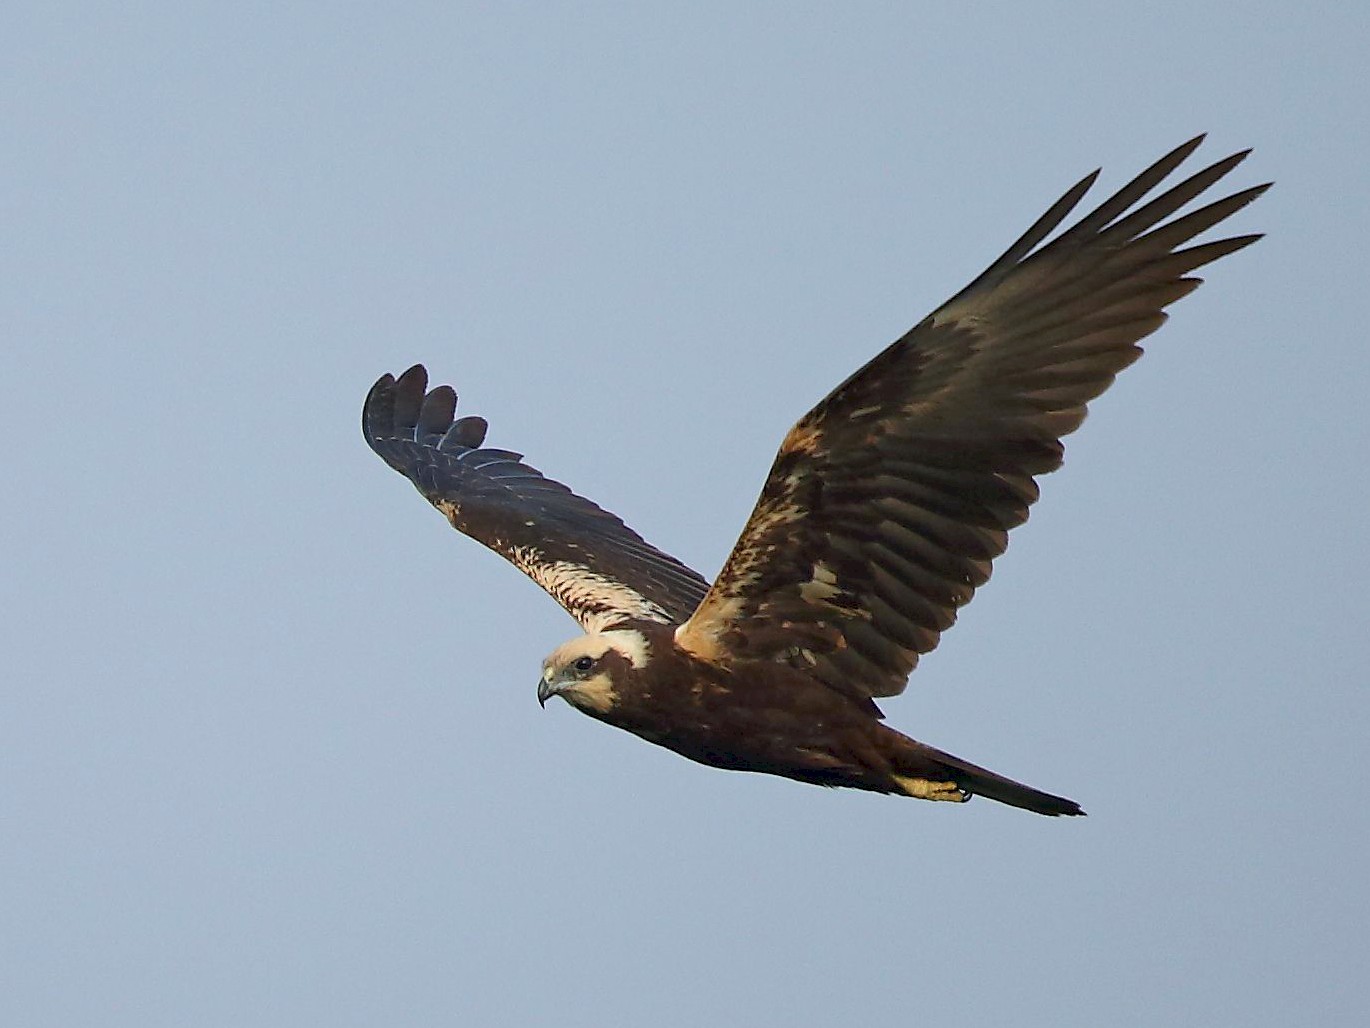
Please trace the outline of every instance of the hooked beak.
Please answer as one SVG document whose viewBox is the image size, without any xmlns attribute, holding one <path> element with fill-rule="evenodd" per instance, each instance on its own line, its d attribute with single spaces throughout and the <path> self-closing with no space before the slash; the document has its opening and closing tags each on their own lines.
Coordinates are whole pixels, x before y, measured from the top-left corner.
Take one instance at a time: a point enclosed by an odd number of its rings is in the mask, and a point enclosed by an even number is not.
<svg viewBox="0 0 1370 1028">
<path fill-rule="evenodd" d="M 559 694 L 560 690 L 556 685 L 549 681 L 545 672 L 544 675 L 539 681 L 537 691 L 537 695 L 538 701 L 541 707 L 545 708 L 547 700 Z"/>
</svg>

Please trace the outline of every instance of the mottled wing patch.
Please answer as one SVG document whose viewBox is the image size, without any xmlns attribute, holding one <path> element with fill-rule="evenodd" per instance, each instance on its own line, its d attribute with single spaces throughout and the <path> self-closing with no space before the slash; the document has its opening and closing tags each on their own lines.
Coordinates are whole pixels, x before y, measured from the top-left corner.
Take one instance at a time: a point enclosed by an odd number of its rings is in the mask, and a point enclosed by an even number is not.
<svg viewBox="0 0 1370 1028">
<path fill-rule="evenodd" d="M 374 451 L 409 480 L 453 526 L 500 554 L 538 583 L 590 632 L 633 620 L 678 623 L 691 615 L 708 587 L 696 572 L 646 542 L 613 515 L 524 463 L 520 453 L 485 447 L 486 421 L 473 417 L 455 418 L 456 396 L 449 386 L 428 390 L 426 369 L 417 365 L 399 377 L 383 376 L 370 391 L 363 409 L 363 434 Z"/>
<path fill-rule="evenodd" d="M 1249 234 L 1191 246 L 1194 237 L 1235 213 L 1268 187 L 1255 186 L 1175 218 L 1171 217 L 1233 169 L 1246 154 L 1235 154 L 1150 197 L 1198 145 L 1195 139 L 1160 160 L 1067 230 L 1044 243 L 1080 201 L 1096 176 L 1079 182 L 973 283 L 842 383 L 787 434 L 743 533 L 699 610 L 676 633 L 677 643 L 704 659 L 724 663 L 753 660 L 789 663 L 848 693 L 877 697 L 901 692 L 920 655 L 931 650 L 981 584 L 1038 495 L 1035 479 L 1061 464 L 1063 436 L 1080 426 L 1087 407 L 1140 352 L 1137 342 L 1164 322 L 1163 309 L 1198 286 L 1191 272 L 1258 239 Z"/>
<path fill-rule="evenodd" d="M 643 620 L 669 624 L 673 618 L 666 609 L 623 583 L 599 573 L 582 563 L 560 560 L 549 560 L 542 551 L 534 547 L 511 547 L 509 555 L 511 562 L 541 586 L 567 610 L 573 612 L 588 632 L 597 633 L 626 620 Z"/>
</svg>

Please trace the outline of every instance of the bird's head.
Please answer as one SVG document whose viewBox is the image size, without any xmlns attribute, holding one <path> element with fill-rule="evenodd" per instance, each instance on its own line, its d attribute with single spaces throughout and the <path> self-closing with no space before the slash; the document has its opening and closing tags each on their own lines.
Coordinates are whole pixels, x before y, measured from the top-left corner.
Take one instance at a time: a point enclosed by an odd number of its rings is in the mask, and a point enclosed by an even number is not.
<svg viewBox="0 0 1370 1028">
<path fill-rule="evenodd" d="M 611 630 L 600 633 L 584 635 L 560 646 L 545 660 L 537 693 L 540 704 L 544 705 L 550 697 L 559 696 L 586 713 L 603 715 L 612 711 L 619 701 L 618 684 L 630 671 L 644 669 L 650 658 L 650 645 L 642 633 L 632 630 Z"/>
</svg>

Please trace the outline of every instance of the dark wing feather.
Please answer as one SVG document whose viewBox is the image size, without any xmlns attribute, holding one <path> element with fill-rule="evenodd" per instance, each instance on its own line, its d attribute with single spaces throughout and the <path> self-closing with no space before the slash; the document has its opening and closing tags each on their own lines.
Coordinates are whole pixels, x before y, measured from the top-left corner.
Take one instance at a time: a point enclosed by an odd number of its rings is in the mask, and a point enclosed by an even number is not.
<svg viewBox="0 0 1370 1028">
<path fill-rule="evenodd" d="M 508 559 L 537 582 L 588 630 L 600 630 L 633 618 L 675 624 L 688 618 L 704 595 L 709 583 L 679 561 L 648 544 L 619 519 L 522 462 L 522 454 L 483 446 L 487 424 L 479 416 L 454 419 L 457 397 L 448 385 L 426 391 L 428 373 L 418 364 L 397 378 L 386 374 L 373 386 L 364 403 L 362 425 L 366 441 L 390 466 L 401 473 L 458 529 Z"/>
<path fill-rule="evenodd" d="M 1005 549 L 1008 530 L 1025 521 L 1039 491 L 1033 477 L 1055 470 L 1062 461 L 1062 437 L 1079 427 L 1089 402 L 1142 353 L 1137 342 L 1164 323 L 1164 308 L 1196 288 L 1195 269 L 1257 240 L 1253 234 L 1184 248 L 1196 235 L 1235 213 L 1266 189 L 1266 185 L 1236 193 L 1168 223 L 1161 223 L 1239 164 L 1245 153 L 1226 158 L 1137 207 L 1200 144 L 1201 136 L 1163 158 L 1050 243 L 1042 244 L 1084 196 L 1098 172 L 1079 182 L 974 282 L 844 382 L 794 426 L 783 442 L 755 510 L 706 600 L 676 635 L 681 645 L 707 660 L 781 660 L 805 668 L 844 693 L 877 697 L 900 693 L 920 654 L 931 651 Z"/>
</svg>

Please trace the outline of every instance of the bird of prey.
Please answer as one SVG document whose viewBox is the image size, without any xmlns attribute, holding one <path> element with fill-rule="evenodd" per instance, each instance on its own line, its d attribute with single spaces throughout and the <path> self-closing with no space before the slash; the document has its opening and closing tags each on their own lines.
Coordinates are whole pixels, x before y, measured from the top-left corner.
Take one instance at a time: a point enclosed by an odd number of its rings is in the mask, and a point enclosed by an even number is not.
<svg viewBox="0 0 1370 1028">
<path fill-rule="evenodd" d="M 1247 188 L 1175 217 L 1240 163 L 1248 152 L 1231 155 L 1161 191 L 1161 184 L 1198 148 L 1202 135 L 1173 150 L 1048 242 L 1097 178 L 1097 171 L 1077 183 L 976 279 L 839 385 L 785 435 L 753 512 L 713 585 L 606 511 L 525 463 L 521 454 L 485 446 L 486 421 L 455 416 L 456 396 L 447 385 L 428 390 L 424 366 L 378 380 L 364 402 L 363 431 L 368 444 L 457 528 L 506 558 L 551 594 L 585 631 L 543 662 L 538 701 L 559 696 L 584 713 L 706 765 L 778 775 L 808 783 L 959 803 L 977 795 L 1048 816 L 1083 814 L 1073 800 L 1038 791 L 901 734 L 886 725 L 875 699 L 901 694 L 920 656 L 932 650 L 980 585 L 1039 495 L 1035 479 L 1062 464 L 1062 438 L 1080 426 L 1090 402 L 1142 353 L 1138 341 L 1162 326 L 1165 308 L 1199 286 L 1194 270 L 1256 242 L 1254 233 L 1194 244 L 1194 238 L 1245 207 L 1270 185 Z"/>
</svg>

